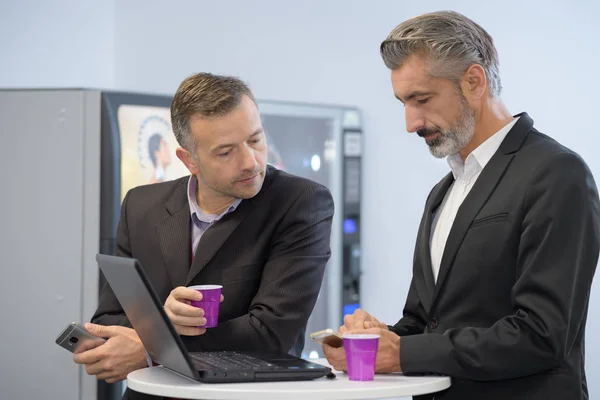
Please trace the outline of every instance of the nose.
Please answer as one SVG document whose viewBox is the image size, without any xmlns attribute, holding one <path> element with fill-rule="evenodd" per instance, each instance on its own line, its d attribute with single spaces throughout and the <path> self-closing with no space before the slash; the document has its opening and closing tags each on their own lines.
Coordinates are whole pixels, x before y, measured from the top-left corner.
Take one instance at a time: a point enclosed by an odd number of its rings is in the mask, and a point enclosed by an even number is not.
<svg viewBox="0 0 600 400">
<path fill-rule="evenodd" d="M 243 146 L 242 154 L 242 158 L 241 162 L 242 170 L 253 171 L 255 170 L 258 164 L 256 157 L 256 153 L 254 149 L 247 144 Z"/>
<path fill-rule="evenodd" d="M 406 128 L 407 132 L 412 133 L 417 131 L 425 127 L 425 119 L 421 112 L 415 108 L 408 104 L 405 107 L 405 116 Z"/>
</svg>

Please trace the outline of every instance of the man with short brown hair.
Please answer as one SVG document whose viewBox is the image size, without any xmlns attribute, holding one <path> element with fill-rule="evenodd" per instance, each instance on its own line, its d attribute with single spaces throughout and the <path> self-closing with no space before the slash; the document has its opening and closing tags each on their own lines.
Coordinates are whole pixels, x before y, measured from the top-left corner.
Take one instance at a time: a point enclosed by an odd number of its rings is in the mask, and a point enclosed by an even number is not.
<svg viewBox="0 0 600 400">
<path fill-rule="evenodd" d="M 248 87 L 237 78 L 201 73 L 185 79 L 174 96 L 171 109 L 173 129 L 180 146 L 176 151 L 177 156 L 186 166 L 192 175 L 177 180 L 134 188 L 124 197 L 116 241 L 117 255 L 139 259 L 167 314 L 190 351 L 217 350 L 256 350 L 300 353 L 304 339 L 304 329 L 317 299 L 326 264 L 330 256 L 330 236 L 334 205 L 328 189 L 314 182 L 282 172 L 267 164 L 267 143 L 254 97 Z M 111 383 L 125 378 L 128 372 L 147 366 L 144 349 L 110 287 L 106 284 L 101 292 L 99 306 L 92 320 L 91 333 L 109 338 L 105 344 L 75 355 L 75 361 L 86 365 L 87 372 Z M 200 294 L 186 287 L 200 284 L 220 284 L 224 298 L 220 308 L 218 327 L 209 329 L 200 328 L 205 322 L 203 310 L 189 305 Z"/>
</svg>

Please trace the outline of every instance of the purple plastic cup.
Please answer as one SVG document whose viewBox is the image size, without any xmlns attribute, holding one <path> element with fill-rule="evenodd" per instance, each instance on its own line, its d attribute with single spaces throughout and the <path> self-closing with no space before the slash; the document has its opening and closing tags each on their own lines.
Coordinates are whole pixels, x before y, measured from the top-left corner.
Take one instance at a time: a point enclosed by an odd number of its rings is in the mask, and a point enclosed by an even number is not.
<svg viewBox="0 0 600 400">
<path fill-rule="evenodd" d="M 222 287 L 221 285 L 196 285 L 188 287 L 189 288 L 201 292 L 204 298 L 200 301 L 191 301 L 191 305 L 195 307 L 202 308 L 204 311 L 204 317 L 207 323 L 203 326 L 199 326 L 199 328 L 212 328 L 218 325 L 219 310 Z"/>
<path fill-rule="evenodd" d="M 343 336 L 344 347 L 346 356 L 349 380 L 358 381 L 369 381 L 374 379 L 376 357 L 379 338 L 381 336 L 374 334 L 347 334 Z"/>
</svg>

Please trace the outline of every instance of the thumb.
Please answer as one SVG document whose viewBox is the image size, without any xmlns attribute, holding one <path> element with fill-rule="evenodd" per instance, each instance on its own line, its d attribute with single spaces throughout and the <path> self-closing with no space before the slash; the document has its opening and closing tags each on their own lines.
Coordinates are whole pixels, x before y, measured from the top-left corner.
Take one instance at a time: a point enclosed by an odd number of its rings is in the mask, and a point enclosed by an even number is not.
<svg viewBox="0 0 600 400">
<path fill-rule="evenodd" d="M 90 323 L 86 323 L 84 326 L 87 331 L 92 335 L 105 338 L 109 338 L 117 335 L 116 327 L 99 325 Z"/>
</svg>

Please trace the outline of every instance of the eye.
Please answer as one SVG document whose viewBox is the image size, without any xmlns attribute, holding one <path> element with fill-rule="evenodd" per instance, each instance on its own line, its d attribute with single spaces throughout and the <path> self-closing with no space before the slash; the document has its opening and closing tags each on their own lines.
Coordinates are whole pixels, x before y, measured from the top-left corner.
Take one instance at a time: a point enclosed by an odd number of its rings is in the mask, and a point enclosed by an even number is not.
<svg viewBox="0 0 600 400">
<path fill-rule="evenodd" d="M 249 142 L 252 144 L 258 144 L 261 140 L 259 137 L 258 139 L 254 139 Z"/>
<path fill-rule="evenodd" d="M 230 154 L 229 150 L 228 152 L 222 153 L 217 154 L 218 157 L 223 157 L 223 158 L 228 156 Z"/>
<path fill-rule="evenodd" d="M 430 98 L 429 97 L 427 98 L 417 100 L 418 103 L 421 104 L 426 104 Z"/>
</svg>

